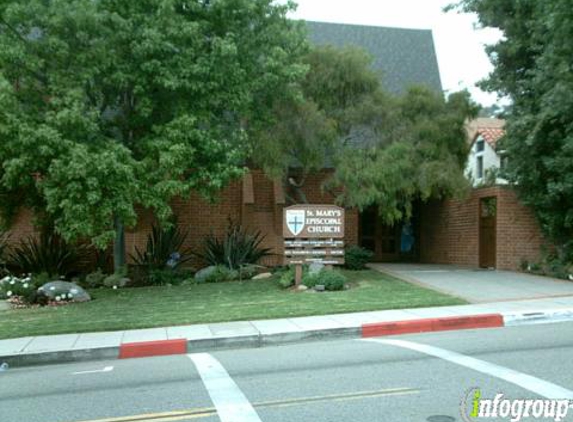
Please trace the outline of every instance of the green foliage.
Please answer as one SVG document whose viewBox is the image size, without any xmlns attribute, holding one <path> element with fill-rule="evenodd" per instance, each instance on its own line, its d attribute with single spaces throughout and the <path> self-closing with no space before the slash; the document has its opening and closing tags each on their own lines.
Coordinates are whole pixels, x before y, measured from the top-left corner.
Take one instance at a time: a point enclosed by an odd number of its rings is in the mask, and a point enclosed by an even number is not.
<svg viewBox="0 0 573 422">
<path fill-rule="evenodd" d="M 5 276 L 0 282 L 0 299 L 9 299 L 18 298 L 23 302 L 27 304 L 36 303 L 39 298 L 36 291 L 43 284 L 41 279 L 31 276 L 20 278 L 12 276 Z"/>
<path fill-rule="evenodd" d="M 362 270 L 366 268 L 366 265 L 374 255 L 372 251 L 356 245 L 352 245 L 354 246 L 347 247 L 345 251 L 345 268 L 352 270 Z"/>
<path fill-rule="evenodd" d="M 44 233 L 37 237 L 31 237 L 21 240 L 19 244 L 14 247 L 9 256 L 9 266 L 14 268 L 21 272 L 35 274 L 42 273 L 46 273 L 54 277 L 65 276 L 69 274 L 77 267 L 78 261 L 86 250 L 84 246 L 73 246 L 68 243 L 57 235 L 50 233 Z"/>
<path fill-rule="evenodd" d="M 288 288 L 294 285 L 295 283 L 295 270 L 293 266 L 289 267 L 281 273 L 278 283 L 282 288 Z"/>
<path fill-rule="evenodd" d="M 346 283 L 347 279 L 341 272 L 334 270 L 328 270 L 324 269 L 316 273 L 308 273 L 303 276 L 302 283 L 303 284 L 310 288 L 312 288 L 318 285 L 324 285 L 326 291 L 334 291 L 343 290 Z"/>
<path fill-rule="evenodd" d="M 573 262 L 573 80 L 571 76 L 571 64 L 573 60 L 573 50 L 569 41 L 573 36 L 573 17 L 570 0 L 519 1 L 515 0 L 462 0 L 459 6 L 463 11 L 477 13 L 482 26 L 499 28 L 505 35 L 499 42 L 486 48 L 495 69 L 488 79 L 482 83 L 483 87 L 509 97 L 512 102 L 511 108 L 506 114 L 506 136 L 503 142 L 508 158 L 506 176 L 513 184 L 523 203 L 531 207 L 548 239 L 556 245 L 558 254 L 563 261 Z"/>
<path fill-rule="evenodd" d="M 264 237 L 260 231 L 251 234 L 241 226 L 230 221 L 227 230 L 222 240 L 212 233 L 204 239 L 203 252 L 196 254 L 209 265 L 223 265 L 232 270 L 237 270 L 247 264 L 256 264 L 263 258 L 270 255 L 270 249 L 261 247 Z"/>
<path fill-rule="evenodd" d="M 393 100 L 386 117 L 372 127 L 368 146 L 358 148 L 354 145 L 345 147 L 336 165 L 336 171 L 329 187 L 341 192 L 337 200 L 342 204 L 363 209 L 374 204 L 378 207 L 381 218 L 388 224 L 410 218 L 414 202 L 460 196 L 467 192 L 469 185 L 463 173 L 468 148 L 464 126 L 467 119 L 475 115 L 477 109 L 472 103 L 467 92 L 452 94 L 445 101 L 442 95 L 421 87 L 413 87 L 403 96 Z"/>
<path fill-rule="evenodd" d="M 0 276 L 4 276 L 7 272 L 6 268 L 8 251 L 8 247 L 9 235 L 5 233 L 1 233 L 0 236 Z"/>
<path fill-rule="evenodd" d="M 401 96 L 393 96 L 383 91 L 380 84 L 380 76 L 371 69 L 371 57 L 358 48 L 315 47 L 307 54 L 305 61 L 310 69 L 302 85 L 303 97 L 291 102 L 283 101 L 274 106 L 278 116 L 275 122 L 255 134 L 254 161 L 274 177 L 281 177 L 288 201 L 292 203 L 308 202 L 303 187 L 309 173 L 328 167 L 336 169 L 333 178 L 324 185 L 325 190 L 334 195 L 340 204 L 363 209 L 371 205 L 378 205 L 383 219 L 389 224 L 411 216 L 412 204 L 419 199 L 423 201 L 463 195 L 469 187 L 463 172 L 468 150 L 464 122 L 478 113 L 467 92 L 451 94 L 446 101 L 441 94 L 419 87 L 413 87 Z"/>
<path fill-rule="evenodd" d="M 144 252 L 135 247 L 135 255 L 131 256 L 135 264 L 144 267 L 147 271 L 173 269 L 190 260 L 192 256 L 189 249 L 185 245 L 188 235 L 188 231 L 183 230 L 175 224 L 171 225 L 167 228 L 154 224 L 151 232 L 147 237 L 146 247 Z"/>
<path fill-rule="evenodd" d="M 0 159 L 0 190 L 3 215 L 13 215 L 16 207 L 22 205 L 31 208 L 67 240 L 88 238 L 100 248 L 106 247 L 115 234 L 114 218 L 129 228 L 136 223 L 136 204 L 151 209 L 162 223 L 172 215 L 171 202 L 174 197 L 188 198 L 195 191 L 210 199 L 232 179 L 241 174 L 249 146 L 245 124 L 256 125 L 269 119 L 276 97 L 296 97 L 307 68 L 300 62 L 307 45 L 300 24 L 286 17 L 294 4 L 278 5 L 266 0 L 224 0 L 212 2 L 177 2 L 158 0 L 128 2 L 75 0 L 65 2 L 37 0 L 26 1 L 8 0 L 0 4 Z"/>
<path fill-rule="evenodd" d="M 164 268 L 162 269 L 151 269 L 146 276 L 145 281 L 145 285 L 179 285 L 186 281 L 192 279 L 191 272 L 177 269 Z"/>
<path fill-rule="evenodd" d="M 104 281 L 107 277 L 105 273 L 103 273 L 101 269 L 98 268 L 97 270 L 91 273 L 86 275 L 84 284 L 85 284 L 87 288 L 96 288 L 101 287 L 104 285 Z"/>
<path fill-rule="evenodd" d="M 216 283 L 232 281 L 237 279 L 239 275 L 238 271 L 229 269 L 226 265 L 216 265 L 213 271 L 206 277 L 204 282 L 209 283 Z"/>
</svg>

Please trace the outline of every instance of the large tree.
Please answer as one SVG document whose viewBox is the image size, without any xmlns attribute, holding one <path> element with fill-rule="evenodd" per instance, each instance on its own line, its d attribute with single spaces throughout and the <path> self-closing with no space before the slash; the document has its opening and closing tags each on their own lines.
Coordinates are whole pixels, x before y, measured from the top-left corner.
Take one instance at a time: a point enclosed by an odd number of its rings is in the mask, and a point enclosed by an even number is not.
<svg viewBox="0 0 573 422">
<path fill-rule="evenodd" d="M 171 214 L 170 201 L 177 196 L 186 196 L 194 190 L 208 196 L 221 189 L 230 179 L 240 174 L 248 152 L 245 125 L 267 120 L 277 96 L 286 99 L 298 96 L 299 81 L 307 69 L 299 61 L 306 48 L 305 37 L 299 25 L 285 17 L 293 5 L 275 5 L 272 0 L 48 0 L 13 1 L 0 2 L 0 190 L 5 218 L 20 205 L 29 206 L 66 239 L 88 238 L 102 248 L 117 234 L 116 264 L 121 266 L 123 255 L 122 235 L 124 225 L 131 226 L 136 222 L 138 205 L 151 208 L 159 219 L 166 220 Z"/>
<path fill-rule="evenodd" d="M 314 47 L 305 58 L 309 70 L 303 84 L 303 96 L 287 102 L 281 101 L 276 106 L 280 119 L 262 131 L 263 139 L 254 156 L 256 162 L 268 171 L 282 178 L 293 202 L 305 202 L 304 185 L 305 176 L 326 166 L 332 169 L 331 176 L 323 186 L 333 193 L 341 204 L 362 209 L 372 205 L 377 206 L 383 219 L 389 223 L 409 218 L 414 201 L 448 197 L 464 192 L 468 184 L 462 173 L 468 153 L 464 126 L 466 119 L 475 116 L 477 110 L 467 93 L 452 94 L 446 101 L 442 95 L 420 87 L 413 87 L 400 97 L 385 93 L 380 84 L 381 76 L 372 69 L 371 57 L 362 50 L 355 48 Z"/>
<path fill-rule="evenodd" d="M 569 0 L 464 0 L 459 5 L 462 11 L 477 13 L 482 26 L 499 28 L 504 36 L 499 42 L 486 48 L 495 70 L 483 84 L 487 89 L 508 96 L 512 101 L 512 106 L 505 116 L 507 121 L 506 136 L 502 144 L 509 157 L 506 177 L 511 180 L 524 203 L 532 207 L 545 233 L 555 244 L 563 259 L 573 259 L 573 73 L 571 67 L 573 60 L 573 9 Z"/>
</svg>

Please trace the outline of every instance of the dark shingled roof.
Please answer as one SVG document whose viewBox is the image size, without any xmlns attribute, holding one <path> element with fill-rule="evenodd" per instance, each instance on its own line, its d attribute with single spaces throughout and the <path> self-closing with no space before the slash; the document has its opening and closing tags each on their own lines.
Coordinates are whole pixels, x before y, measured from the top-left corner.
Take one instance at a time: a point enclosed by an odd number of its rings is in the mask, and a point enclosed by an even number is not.
<svg viewBox="0 0 573 422">
<path fill-rule="evenodd" d="M 395 94 L 403 93 L 411 84 L 424 85 L 438 92 L 442 93 L 442 88 L 431 30 L 406 29 L 317 22 L 306 21 L 310 40 L 317 45 L 330 45 L 340 47 L 353 45 L 363 49 L 373 56 L 373 67 L 382 73 L 382 86 L 387 90 Z"/>
</svg>

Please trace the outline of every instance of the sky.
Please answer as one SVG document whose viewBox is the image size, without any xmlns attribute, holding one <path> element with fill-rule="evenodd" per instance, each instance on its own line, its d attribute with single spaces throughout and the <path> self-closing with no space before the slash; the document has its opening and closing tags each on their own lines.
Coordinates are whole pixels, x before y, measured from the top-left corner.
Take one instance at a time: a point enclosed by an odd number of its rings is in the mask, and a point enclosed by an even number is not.
<svg viewBox="0 0 573 422">
<path fill-rule="evenodd" d="M 455 0 L 294 0 L 298 5 L 297 11 L 291 14 L 292 18 L 326 22 L 422 29 L 432 29 L 443 89 L 447 92 L 452 92 L 467 88 L 475 101 L 485 106 L 498 102 L 496 95 L 484 92 L 475 86 L 476 82 L 486 77 L 493 69 L 484 50 L 484 45 L 494 43 L 501 38 L 501 33 L 493 29 L 476 29 L 477 17 L 472 14 L 460 14 L 455 11 L 444 13 L 443 8 Z"/>
</svg>

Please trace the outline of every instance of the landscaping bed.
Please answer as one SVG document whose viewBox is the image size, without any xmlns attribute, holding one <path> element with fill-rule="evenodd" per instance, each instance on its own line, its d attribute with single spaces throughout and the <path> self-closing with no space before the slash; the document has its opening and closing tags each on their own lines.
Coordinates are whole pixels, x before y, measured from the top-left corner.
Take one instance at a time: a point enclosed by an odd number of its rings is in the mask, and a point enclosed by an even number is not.
<svg viewBox="0 0 573 422">
<path fill-rule="evenodd" d="M 93 300 L 89 302 L 72 304 L 66 306 L 8 310 L 0 313 L 0 339 L 42 335 L 120 330 L 231 321 L 279 318 L 377 310 L 456 305 L 466 303 L 460 299 L 404 282 L 372 270 L 353 271 L 343 270 L 351 288 L 347 290 L 334 292 L 295 292 L 281 288 L 278 282 L 278 275 L 262 280 L 147 287 L 114 290 L 110 289 L 96 289 L 91 291 Z"/>
</svg>

